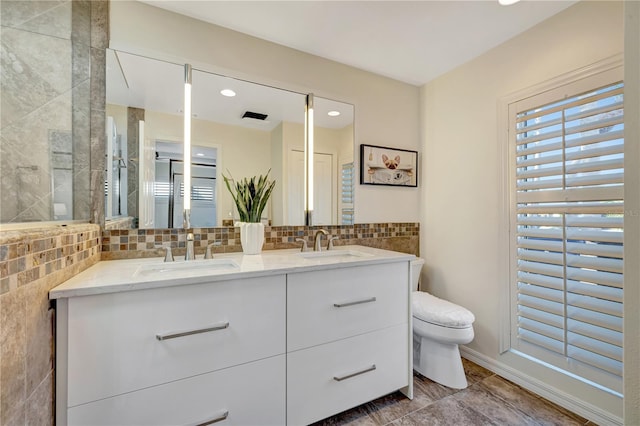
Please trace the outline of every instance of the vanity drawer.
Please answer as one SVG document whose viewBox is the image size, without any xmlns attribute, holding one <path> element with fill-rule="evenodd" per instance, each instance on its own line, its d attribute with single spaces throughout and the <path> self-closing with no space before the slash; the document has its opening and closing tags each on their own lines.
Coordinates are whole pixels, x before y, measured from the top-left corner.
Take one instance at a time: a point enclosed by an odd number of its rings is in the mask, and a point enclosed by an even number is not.
<svg viewBox="0 0 640 426">
<path fill-rule="evenodd" d="M 287 280 L 287 350 L 292 351 L 364 333 L 397 324 L 409 322 L 409 262 L 401 262 L 289 274 Z"/>
<path fill-rule="evenodd" d="M 404 324 L 303 350 L 288 354 L 287 371 L 287 422 L 291 425 L 305 425 L 327 417 L 407 386 L 409 378 L 408 327 Z"/>
<path fill-rule="evenodd" d="M 134 392 L 75 407 L 68 410 L 68 425 L 116 425 L 120 426 L 133 425 L 177 425 L 202 424 L 217 418 L 223 418 L 226 411 L 227 418 L 215 424 L 244 426 L 255 425 L 274 425 L 281 426 L 285 424 L 285 355 L 274 357 Z"/>
<path fill-rule="evenodd" d="M 286 286 L 284 275 L 226 281 L 197 285 L 190 285 L 72 298 L 68 302 L 68 364 L 69 368 L 67 406 L 71 407 L 104 398 L 284 353 L 285 343 Z M 162 341 L 156 336 L 164 336 Z"/>
</svg>

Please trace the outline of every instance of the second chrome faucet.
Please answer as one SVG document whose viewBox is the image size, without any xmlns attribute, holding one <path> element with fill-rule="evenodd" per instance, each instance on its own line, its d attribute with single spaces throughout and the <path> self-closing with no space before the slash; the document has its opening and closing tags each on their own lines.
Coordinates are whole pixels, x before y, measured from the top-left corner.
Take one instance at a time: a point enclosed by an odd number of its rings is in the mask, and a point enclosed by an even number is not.
<svg viewBox="0 0 640 426">
<path fill-rule="evenodd" d="M 327 245 L 327 250 L 331 250 L 333 247 L 333 241 L 334 241 L 340 238 L 337 236 L 330 236 L 326 230 L 322 229 L 316 231 L 314 239 L 314 251 L 322 251 L 321 241 L 322 235 L 326 236 L 328 240 Z"/>
</svg>

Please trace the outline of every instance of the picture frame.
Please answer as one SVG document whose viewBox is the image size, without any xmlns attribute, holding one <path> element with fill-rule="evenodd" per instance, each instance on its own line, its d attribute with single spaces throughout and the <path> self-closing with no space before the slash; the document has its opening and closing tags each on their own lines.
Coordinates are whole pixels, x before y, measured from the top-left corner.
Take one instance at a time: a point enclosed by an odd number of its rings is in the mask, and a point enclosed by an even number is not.
<svg viewBox="0 0 640 426">
<path fill-rule="evenodd" d="M 362 144 L 360 146 L 360 184 L 365 185 L 377 185 L 411 187 L 417 187 L 418 177 L 418 152 L 410 150 L 379 146 Z"/>
</svg>

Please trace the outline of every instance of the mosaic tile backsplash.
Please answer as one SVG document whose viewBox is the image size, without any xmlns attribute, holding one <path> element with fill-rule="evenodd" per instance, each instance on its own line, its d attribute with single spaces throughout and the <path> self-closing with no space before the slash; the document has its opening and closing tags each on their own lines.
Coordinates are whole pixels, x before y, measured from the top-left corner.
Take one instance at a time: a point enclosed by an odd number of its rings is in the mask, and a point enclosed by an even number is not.
<svg viewBox="0 0 640 426">
<path fill-rule="evenodd" d="M 213 244 L 213 253 L 242 252 L 240 241 L 240 229 L 232 227 L 217 227 L 215 228 L 171 229 L 154 229 L 104 230 L 102 237 L 102 260 L 109 260 L 161 256 L 164 252 L 164 247 L 171 247 L 175 255 L 183 255 L 186 247 L 186 234 L 191 231 L 194 235 L 196 254 L 203 254 L 209 244 Z M 308 247 L 312 247 L 316 230 L 325 229 L 332 236 L 340 237 L 333 244 L 337 246 L 357 244 L 409 253 L 419 255 L 419 223 L 377 223 L 375 224 L 364 224 L 333 226 L 265 226 L 265 243 L 262 250 L 300 248 L 302 244 L 295 239 L 306 239 Z M 328 240 L 323 236 L 323 247 Z"/>
</svg>

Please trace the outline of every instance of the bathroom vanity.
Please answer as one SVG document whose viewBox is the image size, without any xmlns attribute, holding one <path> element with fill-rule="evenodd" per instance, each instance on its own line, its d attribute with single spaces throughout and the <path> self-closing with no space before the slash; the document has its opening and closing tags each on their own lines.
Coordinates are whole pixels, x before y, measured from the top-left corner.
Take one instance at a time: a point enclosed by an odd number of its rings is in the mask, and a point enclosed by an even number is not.
<svg viewBox="0 0 640 426">
<path fill-rule="evenodd" d="M 152 425 L 166 424 L 303 425 L 317 421 L 399 389 L 412 397 L 411 328 L 409 278 L 411 255 L 357 246 L 345 246 L 332 251 L 300 253 L 296 250 L 266 251 L 259 255 L 223 254 L 214 259 L 163 263 L 158 259 L 102 261 L 50 291 L 50 299 L 56 299 L 56 416 L 57 424 Z"/>
</svg>

